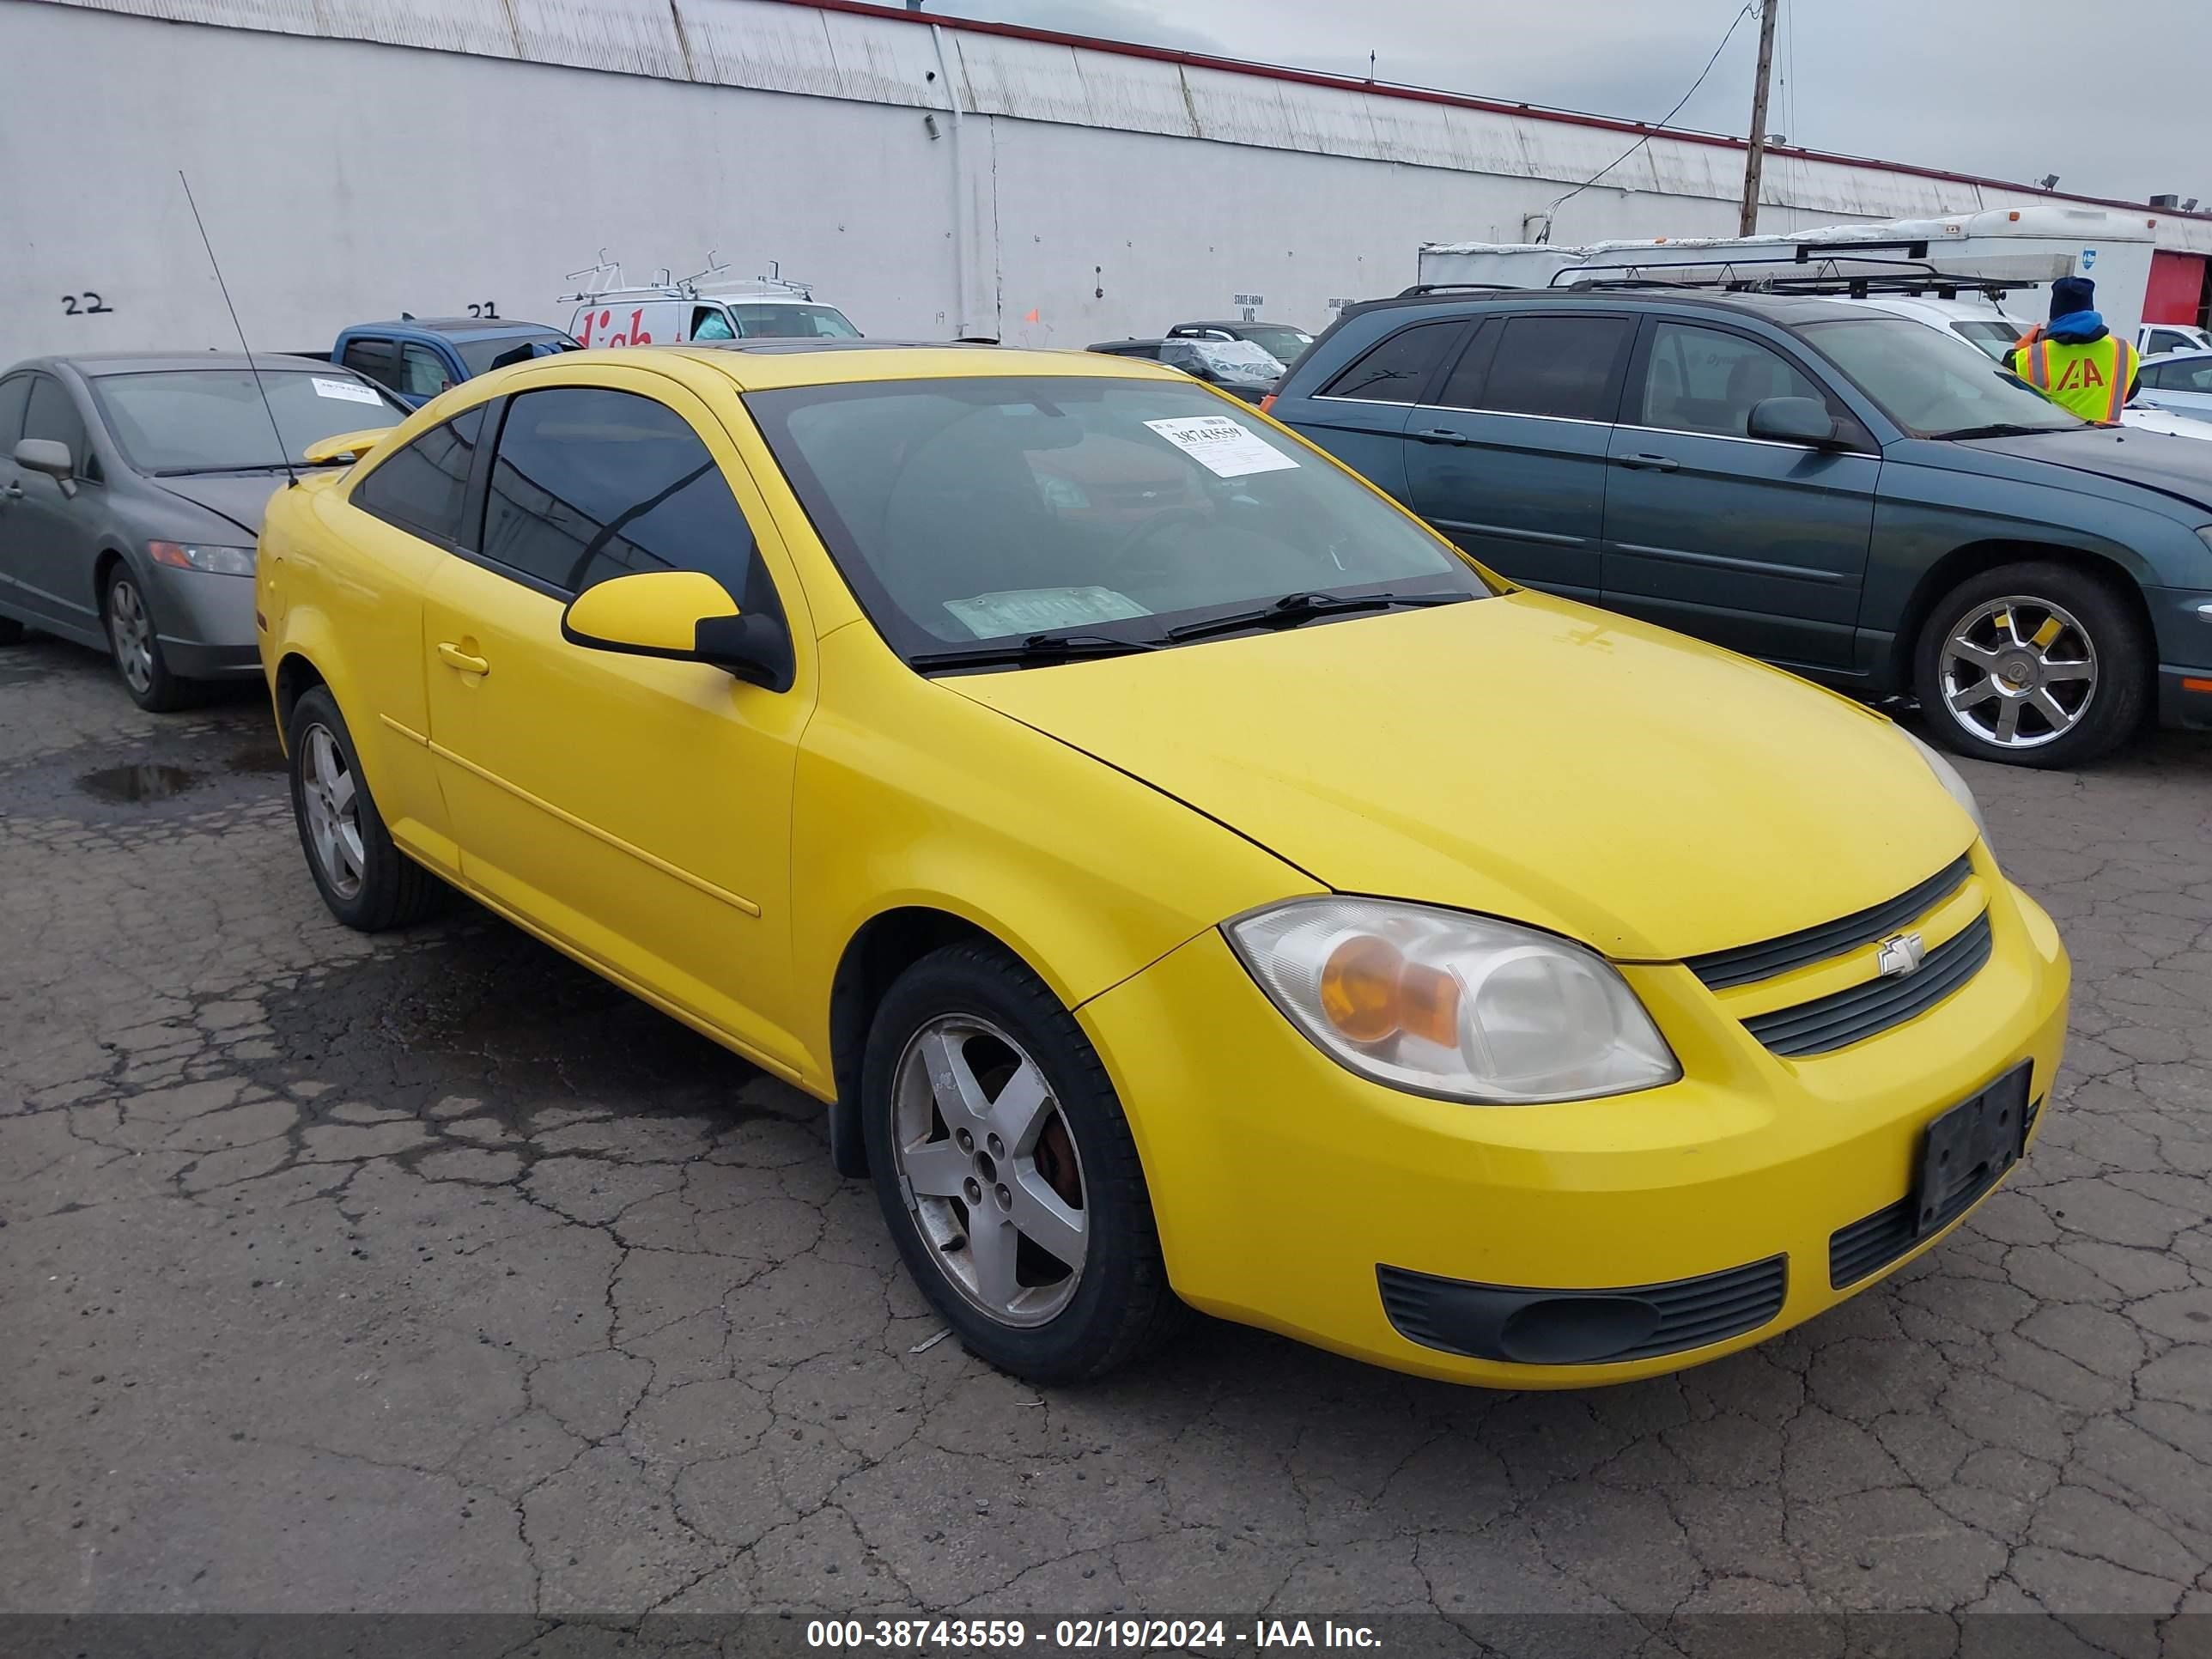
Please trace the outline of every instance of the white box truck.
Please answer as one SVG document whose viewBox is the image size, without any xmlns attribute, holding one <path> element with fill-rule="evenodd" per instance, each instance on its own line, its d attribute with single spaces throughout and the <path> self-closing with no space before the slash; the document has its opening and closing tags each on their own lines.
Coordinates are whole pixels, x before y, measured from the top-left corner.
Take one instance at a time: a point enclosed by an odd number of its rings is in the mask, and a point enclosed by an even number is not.
<svg viewBox="0 0 2212 1659">
<path fill-rule="evenodd" d="M 2033 204 L 1949 218 L 1844 224 L 1779 234 L 1607 241 L 1577 247 L 1526 244 L 1428 243 L 1419 250 L 1419 281 L 1422 285 L 1497 284 L 1526 287 L 1567 286 L 1577 279 L 1760 283 L 1821 275 L 1943 273 L 2045 285 L 2058 276 L 2079 274 L 2096 282 L 2098 307 L 2112 332 L 2133 339 L 2140 325 L 2150 274 L 2155 216 Z"/>
</svg>

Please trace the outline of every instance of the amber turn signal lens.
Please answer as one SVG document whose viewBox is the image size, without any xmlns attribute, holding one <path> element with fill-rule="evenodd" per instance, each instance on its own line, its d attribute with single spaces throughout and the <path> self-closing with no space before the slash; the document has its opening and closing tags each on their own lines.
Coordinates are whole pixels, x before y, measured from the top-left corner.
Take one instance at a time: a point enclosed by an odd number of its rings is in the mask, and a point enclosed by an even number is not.
<svg viewBox="0 0 2212 1659">
<path fill-rule="evenodd" d="M 148 543 L 149 555 L 157 562 L 183 569 L 190 569 L 195 568 L 181 546 L 167 541 L 154 540 Z"/>
<path fill-rule="evenodd" d="M 1339 1032 L 1353 1042 L 1369 1043 L 1382 1041 L 1398 1030 L 1398 987 L 1404 960 L 1396 948 L 1382 939 L 1362 935 L 1344 941 L 1330 954 L 1321 975 L 1320 999 L 1322 1012 Z"/>
<path fill-rule="evenodd" d="M 1354 1042 L 1376 1043 L 1401 1031 L 1444 1047 L 1458 1046 L 1459 987 L 1449 973 L 1406 961 L 1398 949 L 1382 939 L 1364 935 L 1345 940 L 1332 951 L 1321 975 L 1320 1000 L 1322 1012 L 1339 1033 Z"/>
</svg>

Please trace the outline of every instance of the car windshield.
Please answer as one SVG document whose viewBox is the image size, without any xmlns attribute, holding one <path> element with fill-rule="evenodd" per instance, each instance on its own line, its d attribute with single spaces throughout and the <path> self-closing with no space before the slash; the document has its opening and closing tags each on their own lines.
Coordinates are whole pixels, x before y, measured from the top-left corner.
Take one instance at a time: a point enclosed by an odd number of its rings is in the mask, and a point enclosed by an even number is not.
<svg viewBox="0 0 2212 1659">
<path fill-rule="evenodd" d="M 1286 366 L 1264 348 L 1246 339 L 1222 341 L 1199 339 L 1180 343 L 1195 349 L 1198 356 L 1222 379 L 1243 382 L 1272 381 L 1279 378 Z"/>
<path fill-rule="evenodd" d="M 2006 361 L 2021 337 L 2027 331 L 2027 326 L 2000 319 L 1977 319 L 1954 321 L 1951 325 L 1953 331 L 1974 345 L 1990 357 L 2001 362 Z"/>
<path fill-rule="evenodd" d="M 1242 327 L 1239 331 L 1243 338 L 1259 346 L 1286 368 L 1295 362 L 1313 340 L 1311 334 L 1286 325 L 1255 325 Z"/>
<path fill-rule="evenodd" d="M 262 369 L 258 378 L 241 367 L 100 375 L 91 380 L 95 401 L 108 429 L 131 464 L 140 471 L 156 474 L 259 469 L 300 462 L 307 447 L 337 434 L 395 425 L 407 412 L 350 373 Z"/>
<path fill-rule="evenodd" d="M 905 656 L 1073 629 L 1091 641 L 1164 642 L 1171 628 L 1312 596 L 1389 595 L 1431 602 L 1484 596 L 1494 591 L 1447 543 L 1318 454 L 1226 408 L 1219 397 L 1194 386 L 1146 379 L 1020 376 L 866 383 L 752 392 L 746 400 L 811 520 L 886 640 Z"/>
<path fill-rule="evenodd" d="M 1986 353 L 1955 337 L 1906 319 L 1868 318 L 1802 324 L 1798 332 L 1905 430 L 1917 437 L 1937 438 L 1982 432 L 1991 428 L 2036 431 L 2075 429 L 2087 424 L 1991 361 Z"/>
<path fill-rule="evenodd" d="M 458 338 L 452 342 L 471 378 L 512 363 L 581 348 L 580 343 L 559 330 L 549 328 L 541 331 Z"/>
<path fill-rule="evenodd" d="M 726 301 L 726 308 L 744 338 L 859 338 L 860 331 L 836 307 L 811 304 L 783 303 L 749 304 Z"/>
</svg>

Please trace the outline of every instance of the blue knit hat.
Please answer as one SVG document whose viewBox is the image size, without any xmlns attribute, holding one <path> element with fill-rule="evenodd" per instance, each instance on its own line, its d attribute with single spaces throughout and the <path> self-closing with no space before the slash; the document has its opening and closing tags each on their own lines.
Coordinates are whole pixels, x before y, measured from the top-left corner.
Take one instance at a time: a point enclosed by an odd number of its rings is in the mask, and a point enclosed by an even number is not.
<svg viewBox="0 0 2212 1659">
<path fill-rule="evenodd" d="M 2057 279 L 2052 284 L 2050 316 L 2053 319 L 2078 312 L 2090 311 L 2095 309 L 2094 284 L 2091 279 L 2077 276 L 2069 276 Z"/>
</svg>

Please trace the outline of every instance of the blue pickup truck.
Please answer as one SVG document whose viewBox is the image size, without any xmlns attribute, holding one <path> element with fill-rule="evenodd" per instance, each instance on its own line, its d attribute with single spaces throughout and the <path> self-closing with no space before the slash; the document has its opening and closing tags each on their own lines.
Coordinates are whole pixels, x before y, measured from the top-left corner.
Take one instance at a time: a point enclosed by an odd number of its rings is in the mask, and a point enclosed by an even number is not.
<svg viewBox="0 0 2212 1659">
<path fill-rule="evenodd" d="M 388 389 L 410 408 L 416 407 L 453 385 L 507 363 L 581 348 L 574 337 L 549 325 L 495 318 L 415 318 L 404 313 L 398 320 L 355 325 L 343 330 L 327 358 Z"/>
</svg>

